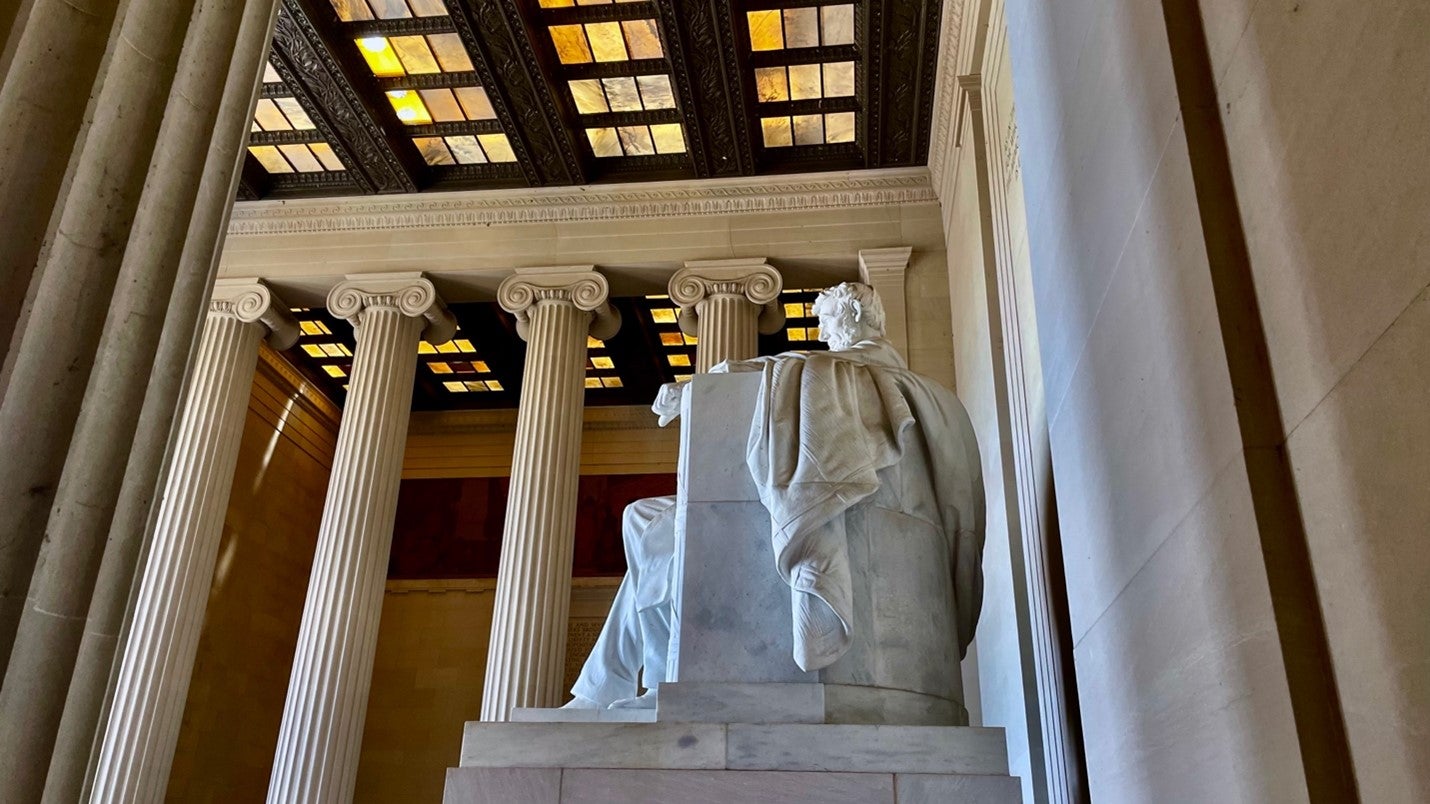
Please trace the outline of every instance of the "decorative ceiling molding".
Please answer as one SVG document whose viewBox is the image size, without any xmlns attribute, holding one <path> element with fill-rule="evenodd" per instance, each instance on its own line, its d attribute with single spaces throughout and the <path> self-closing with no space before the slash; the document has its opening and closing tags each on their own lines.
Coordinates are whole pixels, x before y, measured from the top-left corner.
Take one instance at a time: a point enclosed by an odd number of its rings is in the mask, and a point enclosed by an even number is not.
<svg viewBox="0 0 1430 804">
<path fill-rule="evenodd" d="M 474 191 L 436 194 L 253 202 L 234 206 L 229 228 L 229 236 L 464 227 L 485 225 L 698 216 L 773 211 L 792 211 L 887 206 L 933 202 L 937 200 L 927 167 L 912 167 L 848 172 L 577 187 Z"/>
<path fill-rule="evenodd" d="M 944 0 L 942 21 L 939 41 L 937 72 L 934 105 L 931 121 L 932 134 L 930 138 L 927 162 L 935 188 L 943 189 L 946 161 L 953 146 L 953 123 L 955 116 L 955 102 L 959 95 L 958 80 L 960 56 L 959 51 L 960 34 L 967 0 Z"/>
</svg>

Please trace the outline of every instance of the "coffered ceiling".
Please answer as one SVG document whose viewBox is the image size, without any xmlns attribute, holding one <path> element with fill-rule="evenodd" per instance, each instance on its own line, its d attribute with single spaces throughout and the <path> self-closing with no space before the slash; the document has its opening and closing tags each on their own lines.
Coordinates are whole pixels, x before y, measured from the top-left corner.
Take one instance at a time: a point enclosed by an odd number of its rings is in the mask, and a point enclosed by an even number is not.
<svg viewBox="0 0 1430 804">
<path fill-rule="evenodd" d="M 693 179 L 918 165 L 927 155 L 941 0 L 480 0 L 282 0 L 240 186 L 240 199 L 403 193 L 437 190 L 581 185 L 630 180 Z"/>
</svg>

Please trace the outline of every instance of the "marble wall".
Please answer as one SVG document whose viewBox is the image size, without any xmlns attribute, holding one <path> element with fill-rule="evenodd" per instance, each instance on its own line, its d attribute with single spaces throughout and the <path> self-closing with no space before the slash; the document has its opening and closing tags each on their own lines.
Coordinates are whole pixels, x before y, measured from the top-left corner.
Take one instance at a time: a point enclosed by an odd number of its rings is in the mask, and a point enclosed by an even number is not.
<svg viewBox="0 0 1430 804">
<path fill-rule="evenodd" d="M 215 573 L 168 788 L 169 802 L 261 801 L 266 793 L 336 437 L 338 411 L 325 398 L 298 392 L 298 376 L 265 346 L 256 374 Z"/>
<path fill-rule="evenodd" d="M 1430 528 L 1430 307 L 1430 182 L 1425 175 L 1430 153 L 1430 55 L 1430 5 L 1412 0 L 1364 0 L 1354 3 L 1259 3 L 1246 0 L 1201 0 L 1222 120 L 1274 373 L 1360 790 L 1367 802 L 1430 799 L 1430 634 L 1423 614 L 1430 609 L 1430 553 L 1425 547 Z"/>
</svg>

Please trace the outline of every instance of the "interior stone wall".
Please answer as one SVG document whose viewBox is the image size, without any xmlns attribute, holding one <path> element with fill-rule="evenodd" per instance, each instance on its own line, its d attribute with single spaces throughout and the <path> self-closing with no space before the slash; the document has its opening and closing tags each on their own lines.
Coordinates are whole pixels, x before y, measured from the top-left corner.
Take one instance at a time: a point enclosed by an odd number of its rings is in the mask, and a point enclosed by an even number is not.
<svg viewBox="0 0 1430 804">
<path fill-rule="evenodd" d="M 1412 0 L 1361 0 L 1356 3 L 1201 0 L 1237 196 L 1271 353 L 1271 358 L 1361 794 L 1366 801 L 1409 801 L 1430 799 L 1430 632 L 1424 621 L 1430 606 L 1430 492 L 1430 232 L 1429 130 L 1430 126 L 1430 5 Z"/>
<path fill-rule="evenodd" d="M 1090 786 L 1093 800 L 1298 800 L 1307 797 L 1286 679 L 1244 460 L 1161 4 L 1125 0 L 1007 1 L 1008 30 L 1035 300 Z"/>
<path fill-rule="evenodd" d="M 491 623 L 495 583 L 494 578 L 452 581 L 389 581 L 385 597 L 354 801 L 360 804 L 441 802 L 446 769 L 458 765 L 463 724 L 479 717 Z M 574 581 L 568 625 L 568 681 L 572 682 L 594 643 L 614 597 L 620 578 L 579 578 Z"/>
<path fill-rule="evenodd" d="M 986 491 L 987 523 L 984 562 L 984 595 L 982 612 L 976 634 L 978 718 L 972 723 L 1006 728 L 1010 773 L 1022 780 L 1024 801 L 1034 802 L 1028 726 L 1025 710 L 1025 679 L 1022 667 L 1014 585 L 1022 581 L 1013 575 L 998 419 L 999 413 L 993 382 L 994 358 L 988 312 L 974 150 L 970 143 L 950 156 L 950 194 L 946 201 L 948 260 L 957 389 L 959 397 L 967 410 L 977 435 Z"/>
<path fill-rule="evenodd" d="M 324 397 L 298 390 L 303 383 L 282 359 L 264 347 L 254 382 L 214 577 L 167 792 L 171 802 L 263 801 L 266 794 L 336 438 L 338 411 Z"/>
</svg>

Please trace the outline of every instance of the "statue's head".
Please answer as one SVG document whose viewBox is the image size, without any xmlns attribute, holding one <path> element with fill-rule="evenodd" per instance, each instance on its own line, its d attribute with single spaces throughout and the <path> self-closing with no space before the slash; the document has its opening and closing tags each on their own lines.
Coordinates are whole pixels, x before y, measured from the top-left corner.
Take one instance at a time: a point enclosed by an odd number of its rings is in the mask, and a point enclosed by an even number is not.
<svg viewBox="0 0 1430 804">
<path fill-rule="evenodd" d="M 812 307 L 820 322 L 820 339 L 835 351 L 845 350 L 861 341 L 881 337 L 885 335 L 885 314 L 881 301 L 873 288 L 863 283 L 846 282 L 820 293 Z"/>
</svg>

